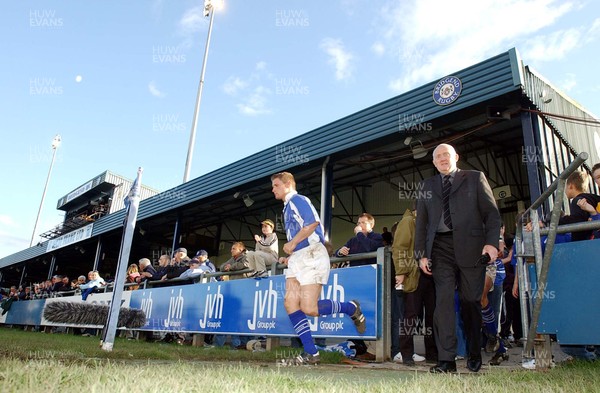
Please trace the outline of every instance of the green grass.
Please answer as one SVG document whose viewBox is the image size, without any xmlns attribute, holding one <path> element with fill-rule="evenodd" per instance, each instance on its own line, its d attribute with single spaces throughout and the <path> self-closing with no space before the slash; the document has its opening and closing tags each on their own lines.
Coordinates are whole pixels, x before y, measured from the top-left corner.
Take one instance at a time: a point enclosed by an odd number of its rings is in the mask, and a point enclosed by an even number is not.
<svg viewBox="0 0 600 393">
<path fill-rule="evenodd" d="M 340 359 L 338 354 L 325 354 L 324 364 L 316 367 L 276 367 L 276 358 L 288 350 L 268 352 L 233 351 L 222 349 L 207 350 L 195 347 L 131 341 L 117 339 L 112 352 L 105 352 L 99 348 L 99 339 L 62 334 L 47 334 L 0 328 L 0 392 L 42 392 L 46 393 L 71 391 L 84 392 L 259 392 L 308 392 L 312 391 L 335 392 L 453 392 L 484 393 L 512 392 L 543 393 L 550 392 L 600 392 L 600 363 L 575 362 L 558 366 L 550 371 L 540 372 L 501 369 L 478 374 L 434 375 L 424 372 L 407 371 L 395 366 L 388 368 L 371 365 L 358 367 L 336 364 Z"/>
</svg>

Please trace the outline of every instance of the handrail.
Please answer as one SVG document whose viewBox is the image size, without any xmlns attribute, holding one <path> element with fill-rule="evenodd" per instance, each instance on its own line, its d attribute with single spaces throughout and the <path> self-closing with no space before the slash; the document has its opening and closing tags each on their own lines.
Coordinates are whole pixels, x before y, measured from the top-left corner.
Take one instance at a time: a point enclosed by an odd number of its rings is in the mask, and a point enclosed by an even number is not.
<svg viewBox="0 0 600 393">
<path fill-rule="evenodd" d="M 580 223 L 561 226 L 559 231 L 558 223 L 560 218 L 567 178 L 588 159 L 588 153 L 582 151 L 558 177 L 532 204 L 523 214 L 516 231 L 516 250 L 518 255 L 523 253 L 518 249 L 523 238 L 523 225 L 527 215 L 531 216 L 533 242 L 537 276 L 537 290 L 534 295 L 531 317 L 531 321 L 528 321 L 527 306 L 525 298 L 527 291 L 526 285 L 530 280 L 526 279 L 528 273 L 523 264 L 522 257 L 518 257 L 517 271 L 519 283 L 519 292 L 522 315 L 523 332 L 527 332 L 524 354 L 528 357 L 533 357 L 533 347 L 542 307 L 543 293 L 539 288 L 546 288 L 551 258 L 557 233 L 564 233 L 576 230 L 594 229 L 600 227 L 599 223 Z M 538 214 L 537 210 L 552 194 L 557 191 L 552 210 L 549 229 L 541 230 L 538 225 Z M 546 248 L 543 257 L 541 250 L 541 234 L 547 234 Z"/>
</svg>

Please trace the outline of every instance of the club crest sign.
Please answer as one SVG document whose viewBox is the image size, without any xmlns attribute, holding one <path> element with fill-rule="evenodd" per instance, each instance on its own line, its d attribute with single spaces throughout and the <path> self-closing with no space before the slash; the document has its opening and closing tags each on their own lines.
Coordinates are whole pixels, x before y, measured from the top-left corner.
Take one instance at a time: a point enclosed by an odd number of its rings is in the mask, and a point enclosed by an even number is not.
<svg viewBox="0 0 600 393">
<path fill-rule="evenodd" d="M 433 99 L 437 104 L 442 106 L 449 105 L 453 103 L 457 100 L 460 95 L 462 91 L 462 83 L 460 79 L 454 76 L 447 76 L 440 80 L 435 86 L 433 92 Z"/>
</svg>

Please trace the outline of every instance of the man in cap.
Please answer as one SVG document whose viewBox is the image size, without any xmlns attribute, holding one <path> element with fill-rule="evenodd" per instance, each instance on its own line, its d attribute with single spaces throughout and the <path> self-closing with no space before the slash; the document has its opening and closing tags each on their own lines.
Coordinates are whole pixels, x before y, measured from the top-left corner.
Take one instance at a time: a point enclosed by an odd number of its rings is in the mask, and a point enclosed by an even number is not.
<svg viewBox="0 0 600 393">
<path fill-rule="evenodd" d="M 182 273 L 188 269 L 187 263 L 191 260 L 187 255 L 187 249 L 182 247 L 175 249 L 171 263 L 165 270 L 165 275 L 162 279 L 170 279 L 179 277 Z"/>
</svg>

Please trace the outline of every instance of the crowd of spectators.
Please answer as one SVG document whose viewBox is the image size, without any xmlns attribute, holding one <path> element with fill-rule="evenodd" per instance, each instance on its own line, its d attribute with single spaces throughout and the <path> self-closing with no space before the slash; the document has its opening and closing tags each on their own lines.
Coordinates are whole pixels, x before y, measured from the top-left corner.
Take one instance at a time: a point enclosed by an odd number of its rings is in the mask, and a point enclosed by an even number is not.
<svg viewBox="0 0 600 393">
<path fill-rule="evenodd" d="M 402 261 L 397 250 L 407 230 L 400 228 L 389 231 L 384 227 L 382 235 L 373 231 L 374 217 L 364 212 L 359 218 L 352 237 L 340 248 L 330 253 L 340 258 L 354 254 L 373 251 L 384 245 L 393 246 L 395 263 L 392 283 L 398 291 L 393 291 L 393 318 L 400 321 L 393 326 L 393 331 L 400 330 L 400 340 L 393 336 L 392 355 L 397 363 L 412 364 L 416 361 L 437 361 L 437 352 L 432 330 L 432 317 L 435 304 L 435 290 L 432 284 L 425 285 L 428 278 L 421 274 L 414 261 Z M 207 250 L 199 249 L 191 259 L 185 247 L 176 248 L 172 255 L 164 254 L 159 257 L 155 265 L 148 257 L 128 266 L 125 289 L 130 290 L 151 286 L 178 285 L 191 283 L 264 277 L 268 275 L 271 265 L 278 262 L 278 241 L 273 221 L 267 219 L 261 222 L 261 235 L 255 235 L 255 250 L 248 250 L 243 242 L 233 242 L 231 248 L 231 258 L 217 268 L 210 259 Z M 507 358 L 504 347 L 509 348 L 513 345 L 521 345 L 520 317 L 518 301 L 514 248 L 511 235 L 500 234 L 500 253 L 495 265 L 501 270 L 506 267 L 505 282 L 494 283 L 494 291 L 490 293 L 491 310 L 488 315 L 494 326 L 486 331 L 488 342 L 486 352 L 496 352 L 500 346 L 501 356 L 495 355 L 500 361 Z M 51 279 L 25 286 L 16 286 L 0 291 L 0 300 L 20 301 L 60 296 L 81 295 L 83 300 L 92 292 L 106 288 L 109 283 L 101 278 L 97 271 L 90 271 L 87 276 L 82 275 L 72 281 L 68 276 L 56 275 Z M 578 171 L 567 181 L 567 196 L 570 200 L 570 215 L 561 218 L 560 224 L 600 219 L 600 197 L 587 193 L 587 175 Z M 414 353 L 412 337 L 415 333 L 425 335 L 427 339 L 425 357 Z M 374 260 L 356 260 L 333 267 L 356 266 L 373 263 Z M 232 336 L 231 345 L 240 349 L 246 345 L 244 337 Z M 375 358 L 367 346 L 358 351 L 366 361 Z M 596 164 L 592 171 L 593 180 L 600 186 L 600 164 Z M 582 239 L 599 238 L 600 233 L 588 231 L 577 235 Z M 412 235 L 403 255 L 414 256 Z M 172 340 L 183 344 L 185 335 L 175 333 Z M 215 336 L 214 345 L 224 345 L 225 336 Z M 415 208 L 404 213 L 414 220 Z M 356 349 L 366 344 L 356 339 Z M 430 299 L 423 314 L 424 298 Z M 498 329 L 499 321 L 503 321 L 502 329 Z M 482 306 L 487 310 L 487 300 Z M 459 348 L 457 358 L 462 355 Z"/>
</svg>

